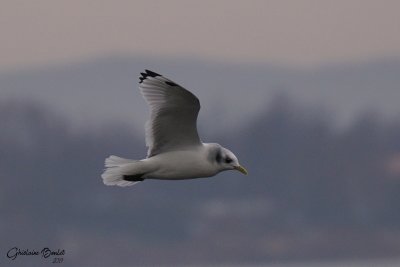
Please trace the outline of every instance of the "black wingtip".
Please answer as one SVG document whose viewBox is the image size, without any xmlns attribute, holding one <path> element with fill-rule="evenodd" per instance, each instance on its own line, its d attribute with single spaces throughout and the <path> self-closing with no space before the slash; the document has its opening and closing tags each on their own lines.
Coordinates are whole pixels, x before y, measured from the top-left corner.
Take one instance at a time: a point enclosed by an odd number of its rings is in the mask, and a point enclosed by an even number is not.
<svg viewBox="0 0 400 267">
<path fill-rule="evenodd" d="M 153 77 L 162 76 L 159 74 L 154 72 L 147 69 L 145 70 L 148 76 Z"/>
<path fill-rule="evenodd" d="M 179 86 L 175 83 L 170 81 L 165 81 L 165 85 L 166 84 L 170 86 Z"/>
<path fill-rule="evenodd" d="M 139 83 L 141 83 L 148 77 L 153 77 L 162 76 L 159 74 L 154 72 L 147 69 L 146 68 L 145 72 L 141 72 L 141 77 L 139 77 L 139 81 L 140 79 Z"/>
</svg>

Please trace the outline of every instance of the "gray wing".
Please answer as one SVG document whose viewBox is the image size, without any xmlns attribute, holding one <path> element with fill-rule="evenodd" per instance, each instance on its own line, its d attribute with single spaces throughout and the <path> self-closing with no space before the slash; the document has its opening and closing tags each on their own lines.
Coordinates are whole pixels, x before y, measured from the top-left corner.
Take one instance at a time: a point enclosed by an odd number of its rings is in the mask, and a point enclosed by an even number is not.
<svg viewBox="0 0 400 267">
<path fill-rule="evenodd" d="M 141 75 L 139 85 L 140 91 L 150 107 L 151 112 L 150 119 L 146 124 L 146 144 L 148 147 L 148 158 L 164 152 L 182 149 L 193 146 L 201 145 L 197 130 L 197 118 L 200 107 L 200 103 L 197 97 L 187 90 L 170 80 L 152 71 L 146 70 Z"/>
</svg>

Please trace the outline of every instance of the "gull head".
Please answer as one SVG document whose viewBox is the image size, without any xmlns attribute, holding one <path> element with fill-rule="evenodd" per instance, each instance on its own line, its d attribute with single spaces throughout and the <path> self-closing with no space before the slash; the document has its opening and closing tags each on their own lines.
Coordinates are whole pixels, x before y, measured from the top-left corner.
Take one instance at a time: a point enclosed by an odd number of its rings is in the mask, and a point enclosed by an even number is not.
<svg viewBox="0 0 400 267">
<path fill-rule="evenodd" d="M 236 170 L 246 175 L 248 174 L 247 170 L 242 166 L 240 164 L 236 156 L 230 150 L 223 147 L 218 144 L 208 144 L 211 146 L 210 155 L 210 160 L 216 165 L 219 170 L 219 171 L 232 170 Z"/>
</svg>

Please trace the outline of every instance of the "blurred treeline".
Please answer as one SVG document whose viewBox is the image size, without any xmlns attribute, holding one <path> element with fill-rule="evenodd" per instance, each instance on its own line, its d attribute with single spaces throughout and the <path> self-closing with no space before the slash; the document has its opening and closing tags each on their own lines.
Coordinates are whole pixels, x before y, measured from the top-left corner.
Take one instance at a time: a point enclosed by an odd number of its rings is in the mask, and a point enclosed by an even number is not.
<svg viewBox="0 0 400 267">
<path fill-rule="evenodd" d="M 37 246 L 61 246 L 67 250 L 70 263 L 122 264 L 133 260 L 144 263 L 235 262 L 257 262 L 280 259 L 299 259 L 398 256 L 400 252 L 400 121 L 389 121 L 372 112 L 365 112 L 346 128 L 335 128 L 327 111 L 317 108 L 298 105 L 285 96 L 277 96 L 266 109 L 234 131 L 227 132 L 220 136 L 209 136 L 205 141 L 218 142 L 234 151 L 242 163 L 250 172 L 249 176 L 242 176 L 238 173 L 228 172 L 213 178 L 177 182 L 165 181 L 146 181 L 129 188 L 105 187 L 100 179 L 104 158 L 110 154 L 139 159 L 146 154 L 142 128 L 135 131 L 120 123 L 112 123 L 94 128 L 72 129 L 68 121 L 49 108 L 41 106 L 38 102 L 7 100 L 0 101 L 0 202 L 2 250 L 17 245 L 22 247 Z M 199 125 L 200 132 L 207 125 Z"/>
</svg>

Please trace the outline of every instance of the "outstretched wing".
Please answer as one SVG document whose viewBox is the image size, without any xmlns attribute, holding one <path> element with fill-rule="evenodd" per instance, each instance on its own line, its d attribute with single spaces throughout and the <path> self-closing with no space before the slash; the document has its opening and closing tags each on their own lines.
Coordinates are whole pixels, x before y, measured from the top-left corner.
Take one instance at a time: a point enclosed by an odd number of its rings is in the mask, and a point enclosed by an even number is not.
<svg viewBox="0 0 400 267">
<path fill-rule="evenodd" d="M 176 150 L 184 149 L 188 147 L 196 146 L 201 144 L 197 130 L 197 118 L 200 107 L 200 103 L 197 97 L 187 90 L 170 80 L 152 71 L 146 70 L 141 75 L 139 85 L 140 91 L 150 107 L 151 113 L 150 119 L 146 124 L 146 144 L 148 147 L 148 158 L 161 153 Z"/>
</svg>

